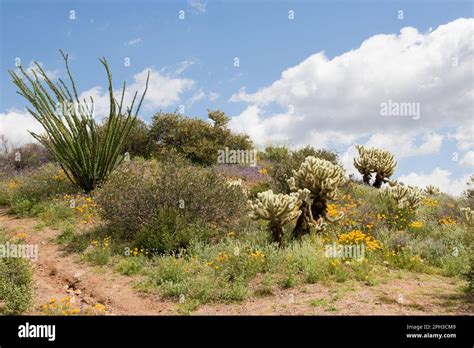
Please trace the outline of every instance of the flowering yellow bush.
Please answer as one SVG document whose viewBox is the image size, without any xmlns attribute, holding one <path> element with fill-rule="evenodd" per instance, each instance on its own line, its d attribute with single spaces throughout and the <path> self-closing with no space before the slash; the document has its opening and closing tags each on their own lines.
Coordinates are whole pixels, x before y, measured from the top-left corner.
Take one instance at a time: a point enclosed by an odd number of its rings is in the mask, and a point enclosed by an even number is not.
<svg viewBox="0 0 474 348">
<path fill-rule="evenodd" d="M 62 169 L 60 170 L 59 170 L 57 174 L 54 177 L 53 175 L 53 180 L 56 181 L 63 181 L 67 179 L 66 175 Z"/>
<path fill-rule="evenodd" d="M 448 216 L 448 217 L 441 218 L 438 222 L 441 225 L 446 225 L 451 226 L 449 225 L 454 225 L 456 224 L 456 220 Z"/>
<path fill-rule="evenodd" d="M 23 240 L 27 238 L 27 233 L 23 232 L 19 232 L 17 233 L 16 233 L 15 237 L 19 239 L 22 239 Z"/>
<path fill-rule="evenodd" d="M 265 258 L 265 255 L 259 250 L 253 251 L 250 255 L 253 259 L 257 261 L 264 262 Z"/>
<path fill-rule="evenodd" d="M 19 185 L 18 182 L 14 181 L 16 180 L 11 180 L 10 182 L 9 180 L 8 187 L 8 188 L 12 190 L 16 189 Z"/>
<path fill-rule="evenodd" d="M 79 194 L 75 195 L 69 195 L 67 194 L 63 196 L 63 200 L 68 203 L 71 208 L 73 208 L 76 213 L 81 217 L 84 224 L 91 224 L 96 216 L 98 215 L 97 210 L 97 205 L 91 196 L 83 195 Z"/>
<path fill-rule="evenodd" d="M 53 297 L 45 304 L 41 305 L 41 311 L 46 315 L 59 315 L 63 316 L 76 315 L 98 315 L 105 314 L 107 308 L 103 304 L 97 303 L 93 306 L 83 309 L 77 307 L 75 301 L 75 297 L 67 296 L 60 300 Z"/>
<path fill-rule="evenodd" d="M 148 255 L 149 251 L 142 248 L 140 248 L 140 249 L 136 247 L 130 250 L 130 255 L 128 256 L 133 256 L 135 257 L 143 255 Z"/>
<path fill-rule="evenodd" d="M 210 261 L 206 262 L 206 265 L 211 267 L 215 269 L 215 270 L 219 270 L 222 266 L 225 263 L 229 261 L 229 255 L 224 251 L 222 252 L 220 252 L 216 258 L 212 261 Z"/>
<path fill-rule="evenodd" d="M 79 308 L 75 307 L 73 297 L 68 296 L 58 301 L 55 297 L 51 298 L 48 303 L 42 305 L 41 308 L 43 313 L 47 315 L 63 315 L 63 316 L 79 314 L 81 312 Z"/>
<path fill-rule="evenodd" d="M 430 198 L 426 198 L 423 200 L 423 204 L 427 206 L 432 208 L 436 208 L 439 204 L 438 200 Z"/>
<path fill-rule="evenodd" d="M 425 224 L 421 221 L 414 221 L 408 225 L 410 226 L 408 227 L 417 228 L 422 228 L 424 225 Z"/>
<path fill-rule="evenodd" d="M 109 236 L 107 236 L 103 238 L 102 242 L 101 242 L 97 240 L 93 240 L 91 243 L 91 244 L 94 248 L 98 248 L 109 249 L 110 245 L 111 237 Z"/>
<path fill-rule="evenodd" d="M 328 204 L 327 207 L 327 215 L 331 218 L 337 218 L 339 215 L 340 217 L 340 211 L 338 210 L 338 206 L 335 204 Z"/>
<path fill-rule="evenodd" d="M 339 235 L 338 243 L 343 244 L 364 244 L 368 251 L 374 251 L 382 249 L 382 243 L 371 236 L 364 233 L 359 230 L 353 230 L 353 231 Z"/>
</svg>

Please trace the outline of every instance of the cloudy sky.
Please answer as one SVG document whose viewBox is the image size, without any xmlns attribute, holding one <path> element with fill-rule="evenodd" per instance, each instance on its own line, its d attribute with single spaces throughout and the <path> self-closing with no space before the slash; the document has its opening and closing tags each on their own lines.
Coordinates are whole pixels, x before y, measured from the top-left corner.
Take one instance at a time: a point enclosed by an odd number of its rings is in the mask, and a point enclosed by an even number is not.
<svg viewBox="0 0 474 348">
<path fill-rule="evenodd" d="M 181 110 L 188 116 L 206 118 L 207 109 L 221 109 L 231 116 L 232 130 L 249 134 L 259 148 L 272 144 L 296 148 L 307 144 L 338 151 L 348 173 L 353 172 L 354 144 L 382 147 L 394 153 L 399 161 L 395 177 L 406 183 L 422 186 L 434 184 L 453 194 L 461 193 L 469 176 L 474 172 L 474 18 L 472 1 L 271 1 L 267 0 L 111 1 L 42 1 L 0 0 L 1 30 L 0 44 L 1 58 L 0 132 L 16 144 L 31 141 L 26 130 L 39 131 L 39 127 L 24 109 L 26 103 L 16 94 L 7 72 L 19 62 L 27 68 L 37 60 L 52 78 L 66 77 L 58 48 L 70 53 L 72 69 L 82 96 L 94 96 L 98 118 L 107 112 L 106 77 L 97 57 L 105 56 L 110 64 L 116 88 L 125 80 L 130 93 L 143 89 L 147 71 L 151 72 L 150 86 L 141 116 L 147 122 L 155 112 Z"/>
</svg>

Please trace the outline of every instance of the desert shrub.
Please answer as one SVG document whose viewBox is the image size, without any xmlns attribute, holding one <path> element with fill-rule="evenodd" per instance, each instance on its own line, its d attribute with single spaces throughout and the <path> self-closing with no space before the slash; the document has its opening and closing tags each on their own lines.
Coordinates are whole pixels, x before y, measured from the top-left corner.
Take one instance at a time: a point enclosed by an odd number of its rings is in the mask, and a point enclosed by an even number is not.
<svg viewBox="0 0 474 348">
<path fill-rule="evenodd" d="M 31 170 L 40 167 L 48 162 L 52 161 L 52 158 L 46 148 L 40 144 L 36 143 L 30 143 L 17 147 L 12 147 L 8 145 L 8 142 L 2 134 L 0 137 L 0 173 L 7 175 L 13 175 L 21 170 Z"/>
<path fill-rule="evenodd" d="M 433 270 L 429 266 L 424 258 L 414 252 L 410 246 L 406 247 L 400 247 L 395 250 L 391 250 L 386 247 L 386 251 L 381 255 L 385 265 L 397 269 L 405 269 L 416 272 L 424 272 L 429 273 Z"/>
<path fill-rule="evenodd" d="M 153 216 L 142 226 L 134 237 L 134 246 L 153 251 L 155 253 L 160 253 L 168 251 L 176 251 L 182 248 L 186 248 L 193 239 L 196 239 L 208 241 L 214 233 L 203 222 L 196 219 L 188 218 L 185 213 L 176 208 L 166 208 L 157 210 Z"/>
<path fill-rule="evenodd" d="M 10 204 L 12 212 L 22 215 L 27 215 L 31 213 L 33 208 L 40 203 L 64 193 L 73 193 L 78 189 L 67 180 L 65 174 L 57 164 L 49 163 L 28 173 L 24 173 L 11 179 L 7 185 L 9 190 L 8 197 L 8 203 Z"/>
<path fill-rule="evenodd" d="M 458 276 L 462 276 L 468 273 L 470 269 L 469 258 L 468 254 L 464 252 L 455 255 L 448 255 L 442 258 L 441 261 L 442 274 L 449 277 Z"/>
<path fill-rule="evenodd" d="M 66 225 L 62 232 L 56 237 L 54 241 L 59 244 L 64 244 L 69 242 L 73 239 L 75 235 L 75 231 L 73 225 L 69 225 L 71 224 L 67 225 Z"/>
<path fill-rule="evenodd" d="M 211 165 L 216 163 L 218 159 L 218 151 L 222 150 L 226 147 L 237 150 L 249 150 L 253 147 L 250 139 L 247 135 L 233 134 L 227 127 L 229 119 L 222 111 L 208 111 L 208 116 L 213 124 L 204 120 L 185 117 L 177 113 L 158 113 L 154 115 L 151 126 L 150 135 L 152 141 L 156 144 L 154 153 L 158 156 L 171 150 L 175 150 L 194 163 L 202 165 Z"/>
<path fill-rule="evenodd" d="M 101 240 L 94 240 L 86 251 L 83 256 L 84 260 L 93 264 L 99 266 L 107 265 L 112 255 L 111 246 L 110 248 L 111 239 L 108 235 Z"/>
<path fill-rule="evenodd" d="M 301 241 L 291 244 L 285 251 L 285 260 L 290 269 L 288 273 L 294 271 L 298 277 L 302 278 L 302 281 L 306 283 L 314 283 L 325 278 L 328 273 L 328 258 L 325 257 L 323 244 L 321 239 L 313 235 Z M 288 278 L 286 280 L 288 283 Z"/>
<path fill-rule="evenodd" d="M 134 161 L 121 165 L 110 177 L 107 183 L 95 192 L 95 197 L 101 216 L 117 229 L 125 230 L 125 237 L 134 240 L 137 246 L 155 248 L 162 250 L 172 250 L 188 244 L 192 236 L 201 237 L 208 234 L 208 229 L 205 225 L 212 225 L 216 227 L 231 225 L 244 213 L 246 202 L 245 194 L 240 188 L 229 186 L 225 179 L 209 169 L 194 166 L 183 160 L 176 160 L 172 162 L 157 163 L 153 162 L 138 162 Z"/>
<path fill-rule="evenodd" d="M 467 200 L 467 206 L 474 210 L 474 175 L 471 175 L 469 180 L 467 183 L 468 187 L 463 193 L 463 194 Z"/>
<path fill-rule="evenodd" d="M 159 207 L 178 207 L 191 216 L 222 226 L 227 224 L 240 217 L 244 212 L 246 205 L 246 198 L 244 193 L 241 188 L 229 185 L 225 179 L 211 170 L 190 165 L 185 162 L 166 162 L 160 165 L 156 177 L 156 186 L 155 191 L 157 194 Z"/>
<path fill-rule="evenodd" d="M 10 193 L 9 184 L 7 183 L 12 182 L 5 177 L 1 177 L 3 178 L 0 178 L 0 206 L 5 206 L 9 204 L 10 202 Z"/>
<path fill-rule="evenodd" d="M 260 193 L 268 190 L 271 188 L 271 184 L 268 182 L 259 182 L 251 188 L 249 193 L 248 196 L 251 199 L 256 199 L 259 192 Z"/>
<path fill-rule="evenodd" d="M 20 258 L 0 258 L 0 299 L 4 301 L 5 305 L 4 314 L 10 315 L 13 314 L 20 314 L 27 310 L 30 306 L 32 301 L 32 273 L 31 266 L 28 261 Z"/>
<path fill-rule="evenodd" d="M 111 175 L 106 183 L 94 192 L 94 196 L 98 206 L 101 217 L 116 227 L 125 231 L 128 231 L 128 235 L 132 235 L 142 225 L 151 218 L 158 204 L 156 194 L 154 190 L 154 181 L 153 174 L 156 170 L 157 163 L 153 161 L 148 162 L 140 161 L 123 162 Z"/>
<path fill-rule="evenodd" d="M 378 215 L 385 217 L 385 224 L 394 230 L 399 230 L 406 229 L 409 225 L 415 221 L 416 217 L 416 210 L 408 205 L 404 206 L 399 206 L 396 200 L 386 195 L 377 195 L 377 197 L 373 197 L 373 190 L 372 193 L 372 207 Z"/>
<path fill-rule="evenodd" d="M 141 256 L 133 257 L 135 256 L 130 256 L 128 257 L 123 258 L 116 264 L 115 268 L 118 272 L 124 275 L 132 275 L 139 274 L 143 269 L 146 262 L 146 261 L 145 257 Z"/>
<path fill-rule="evenodd" d="M 46 224 L 54 228 L 58 228 L 65 224 L 69 224 L 73 222 L 75 217 L 74 209 L 72 209 L 67 205 L 62 202 L 56 201 L 49 202 L 41 203 L 34 207 L 31 211 L 33 215 L 37 216 Z"/>
<path fill-rule="evenodd" d="M 466 203 L 461 199 L 456 199 L 447 195 L 441 194 L 431 199 L 425 199 L 423 205 L 421 206 L 425 208 L 423 212 L 426 217 L 442 225 L 454 225 L 462 221 L 462 218 L 460 208 L 465 206 Z"/>
<path fill-rule="evenodd" d="M 285 160 L 291 156 L 290 150 L 286 147 L 282 146 L 267 146 L 264 151 L 259 153 L 259 158 L 275 163 L 281 162 Z"/>
</svg>

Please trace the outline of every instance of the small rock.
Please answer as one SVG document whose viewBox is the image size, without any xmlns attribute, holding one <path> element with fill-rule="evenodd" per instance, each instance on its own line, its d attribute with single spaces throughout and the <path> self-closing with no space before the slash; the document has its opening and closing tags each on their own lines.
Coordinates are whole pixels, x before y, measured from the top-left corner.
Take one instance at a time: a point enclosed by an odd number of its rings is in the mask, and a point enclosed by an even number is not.
<svg viewBox="0 0 474 348">
<path fill-rule="evenodd" d="M 92 297 L 88 296 L 84 296 L 83 298 L 83 302 L 87 304 L 92 304 L 94 303 L 94 299 Z"/>
<path fill-rule="evenodd" d="M 77 289 L 73 292 L 77 295 L 79 295 L 83 292 L 79 289 Z"/>
<path fill-rule="evenodd" d="M 81 281 L 81 279 L 82 273 L 80 272 L 76 272 L 73 276 L 74 283 L 75 282 L 77 283 Z"/>
</svg>

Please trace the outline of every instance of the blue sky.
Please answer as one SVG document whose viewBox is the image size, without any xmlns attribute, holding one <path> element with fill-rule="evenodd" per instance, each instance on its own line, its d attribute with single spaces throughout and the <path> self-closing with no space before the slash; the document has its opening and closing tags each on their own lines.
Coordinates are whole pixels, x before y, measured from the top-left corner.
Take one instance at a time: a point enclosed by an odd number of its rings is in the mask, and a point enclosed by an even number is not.
<svg viewBox="0 0 474 348">
<path fill-rule="evenodd" d="M 435 29 L 460 19 L 473 17 L 473 1 L 267 1 L 253 0 L 230 1 L 41 1 L 1 0 L 1 78 L 0 119 L 4 131 L 18 142 L 24 139 L 19 135 L 32 123 L 23 113 L 25 104 L 14 88 L 6 71 L 15 68 L 15 59 L 20 58 L 24 66 L 37 59 L 54 76 L 65 76 L 58 48 L 70 53 L 72 69 L 80 90 L 93 95 L 100 104 L 103 96 L 99 86 L 105 87 L 105 74 L 97 58 L 104 56 L 109 60 L 116 88 L 125 80 L 133 87 L 140 88 L 142 72 L 152 68 L 156 84 L 141 115 L 147 121 L 159 109 L 171 111 L 184 104 L 186 116 L 206 118 L 206 109 L 221 109 L 234 118 L 230 125 L 236 130 L 248 132 L 258 145 L 285 143 L 297 147 L 307 143 L 337 149 L 350 167 L 353 144 L 385 145 L 399 157 L 398 176 L 415 185 L 430 180 L 451 192 L 459 193 L 462 181 L 472 172 L 473 149 L 468 130 L 472 123 L 473 49 L 462 42 L 472 35 L 472 22 L 451 25 L 443 35 Z M 378 108 L 364 107 L 371 99 L 374 105 L 398 97 L 400 101 L 420 102 L 423 110 L 428 110 L 418 122 L 395 119 L 395 124 L 371 113 Z M 440 52 L 455 52 L 462 77 L 447 71 L 433 58 L 439 45 Z M 400 55 L 399 61 L 414 67 L 408 74 L 400 64 L 401 73 L 397 74 L 397 61 L 387 63 L 387 71 L 382 67 L 388 59 L 376 58 L 385 47 Z M 384 83 L 375 89 L 385 91 L 384 98 L 370 90 L 380 79 L 382 73 L 388 77 L 415 76 L 413 81 L 400 80 Z M 421 48 L 404 62 L 402 40 L 415 49 L 416 40 L 424 41 Z M 351 51 L 343 75 L 336 67 L 337 57 Z M 375 48 L 362 49 L 361 44 L 379 34 L 400 36 L 395 39 L 388 37 L 370 41 Z M 453 88 L 468 99 L 461 105 L 455 101 Z M 427 82 L 437 80 L 446 85 L 433 87 L 426 93 Z M 407 30 L 403 36 L 400 29 L 414 27 L 417 34 Z M 297 108 L 293 114 L 287 112 L 289 106 Z M 441 108 L 435 102 L 444 103 L 438 115 L 433 115 Z M 294 11 L 294 19 L 288 19 L 290 10 Z M 239 67 L 234 66 L 234 58 L 239 58 Z M 126 58 L 130 59 L 130 66 L 123 65 Z M 372 129 L 368 126 L 373 120 L 377 125 Z M 367 85 L 354 95 L 354 89 Z M 178 18 L 182 9 L 186 18 Z M 411 93 L 413 85 L 418 94 Z M 443 39 L 452 34 L 452 40 Z"/>
</svg>

